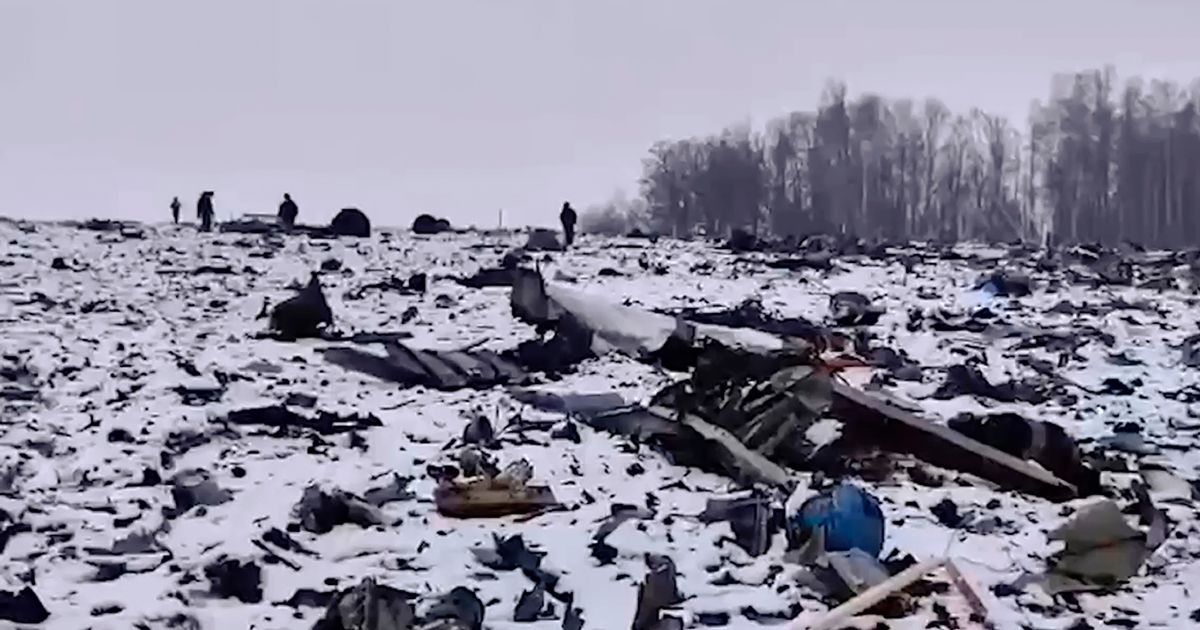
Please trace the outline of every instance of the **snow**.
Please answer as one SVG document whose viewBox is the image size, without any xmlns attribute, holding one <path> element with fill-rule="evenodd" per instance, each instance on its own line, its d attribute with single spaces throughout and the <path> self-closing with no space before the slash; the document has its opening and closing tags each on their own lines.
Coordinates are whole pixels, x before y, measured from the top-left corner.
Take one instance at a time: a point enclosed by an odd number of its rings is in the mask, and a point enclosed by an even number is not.
<svg viewBox="0 0 1200 630">
<path fill-rule="evenodd" d="M 559 628 L 558 620 L 513 623 L 513 604 L 530 583 L 521 574 L 486 570 L 469 552 L 499 534 L 521 533 L 573 593 L 589 628 L 626 628 L 633 616 L 644 553 L 668 554 L 678 566 L 688 620 L 704 612 L 730 612 L 730 629 L 758 627 L 739 612 L 785 613 L 796 603 L 810 620 L 828 608 L 793 581 L 794 567 L 784 562 L 782 533 L 766 556 L 752 559 L 729 541 L 729 526 L 695 521 L 707 498 L 735 489 L 728 479 L 671 465 L 662 455 L 583 427 L 580 445 L 533 433 L 539 444 L 503 447 L 500 464 L 525 456 L 561 501 L 575 509 L 531 519 L 452 520 L 436 514 L 425 466 L 454 458 L 444 447 L 478 410 L 500 425 L 513 415 L 552 418 L 514 402 L 502 389 L 445 393 L 399 387 L 324 363 L 319 354 L 326 341 L 287 343 L 252 338 L 267 322 L 255 319 L 266 298 L 275 304 L 327 258 L 342 260 L 342 270 L 321 275 L 338 326 L 351 331 L 408 330 L 414 346 L 447 349 L 473 344 L 502 351 L 535 334 L 510 315 L 506 289 L 467 289 L 447 279 L 494 263 L 520 236 L 390 234 L 331 241 L 218 234 L 198 235 L 189 228 L 149 227 L 145 241 L 41 223 L 32 234 L 0 221 L 0 355 L 17 355 L 34 374 L 44 400 L 4 409 L 0 467 L 19 466 L 15 496 L 0 499 L 0 507 L 34 530 L 14 535 L 3 552 L 0 587 L 32 585 L 52 615 L 41 627 L 119 629 L 185 612 L 205 628 L 308 628 L 321 611 L 278 605 L 298 588 L 350 587 L 366 576 L 414 592 L 435 593 L 466 584 L 486 603 L 488 628 Z M 864 293 L 888 309 L 875 330 L 881 344 L 903 350 L 924 366 L 950 366 L 968 354 L 987 358 L 985 373 L 993 380 L 1027 374 L 1008 349 L 1013 340 L 987 335 L 906 330 L 909 309 L 990 307 L 1016 324 L 1096 325 L 1146 364 L 1121 368 L 1104 361 L 1110 349 L 1090 342 L 1063 374 L 1089 388 L 1109 377 L 1144 383 L 1132 397 L 1081 395 L 1077 406 L 1002 404 L 960 398 L 942 401 L 927 398 L 941 380 L 935 370 L 921 383 L 900 383 L 890 392 L 943 419 L 961 411 L 1008 410 L 1059 423 L 1086 445 L 1109 434 L 1117 422 L 1134 421 L 1159 452 L 1150 461 L 1189 480 L 1196 475 L 1196 406 L 1162 396 L 1200 381 L 1171 347 L 1194 332 L 1195 299 L 1185 293 L 1063 286 L 1022 299 L 988 297 L 970 288 L 981 269 L 963 262 L 938 261 L 909 273 L 900 266 L 863 259 L 831 273 L 778 271 L 695 243 L 583 239 L 578 247 L 542 265 L 545 274 L 575 276 L 579 291 L 645 309 L 735 304 L 753 295 L 781 315 L 823 320 L 829 295 L 846 289 Z M 885 555 L 893 548 L 921 559 L 949 553 L 983 592 L 998 627 L 1068 628 L 1079 617 L 1136 619 L 1140 627 L 1186 627 L 1200 577 L 1194 508 L 1177 486 L 1162 496 L 1176 531 L 1140 575 L 1110 595 L 1079 595 L 1076 608 L 1062 608 L 1035 588 L 1017 597 L 990 597 L 986 588 L 1041 569 L 1052 548 L 1046 536 L 1073 508 L 998 489 L 977 478 L 939 471 L 948 481 L 941 489 L 918 486 L 899 473 L 887 481 L 859 481 L 881 499 L 888 522 Z M 221 557 L 262 560 L 263 552 L 250 542 L 272 527 L 284 528 L 304 488 L 313 483 L 361 494 L 395 474 L 412 477 L 416 499 L 384 506 L 395 525 L 366 529 L 346 524 L 325 535 L 293 533 L 317 558 L 279 552 L 302 568 L 263 563 L 263 604 L 209 597 L 203 567 Z M 228 411 L 281 400 L 294 391 L 317 396 L 317 409 L 374 413 L 385 425 L 364 431 L 366 450 L 352 448 L 346 435 L 328 437 L 329 447 L 313 449 L 310 439 L 273 437 L 246 426 L 229 435 L 215 421 Z M 548 389 L 582 392 L 616 391 L 642 401 L 679 376 L 612 354 L 586 363 Z M 187 468 L 206 468 L 234 500 L 167 519 L 161 509 L 173 505 L 168 485 L 136 486 L 145 468 L 160 470 L 164 479 Z M 91 548 L 104 548 L 132 533 L 159 531 L 158 540 L 170 557 L 124 558 L 131 571 L 110 582 L 94 582 Z M 588 552 L 589 537 L 614 502 L 646 506 L 648 493 L 658 499 L 655 519 L 624 523 L 607 541 L 620 551 L 614 564 L 601 566 Z M 989 534 L 972 534 L 940 526 L 928 509 L 947 496 L 964 509 L 1001 517 L 1007 524 Z M 418 272 L 430 273 L 430 290 L 424 297 L 370 290 L 361 301 L 346 299 L 346 291 L 388 276 Z M 1061 300 L 1107 304 L 1111 298 L 1149 299 L 1166 314 L 1107 309 L 1099 317 L 1045 314 Z M 925 628 L 936 600 L 968 624 L 963 599 L 952 590 L 927 598 L 913 617 L 889 621 L 891 628 Z M 212 387 L 216 374 L 236 375 L 220 402 L 186 407 L 175 387 Z M 193 430 L 213 436 L 163 468 L 160 456 L 172 431 Z M 189 274 L 200 265 L 230 265 L 237 274 Z M 1105 473 L 1106 486 L 1125 488 L 1133 475 Z M 56 255 L 79 264 L 81 271 L 50 270 Z M 401 326 L 400 315 L 411 305 L 420 310 L 416 322 Z M 133 435 L 133 443 L 106 439 L 118 427 Z M 93 608 L 119 603 L 120 612 L 93 617 Z M 642 270 L 641 260 L 668 268 L 664 276 Z M 741 584 L 712 585 L 726 571 Z M 453 299 L 444 309 L 434 303 L 441 294 Z M 835 435 L 835 428 L 820 425 L 814 433 Z M 627 275 L 601 277 L 604 266 Z M 692 270 L 711 261 L 711 273 Z M 1003 251 L 977 249 L 997 259 Z M 636 461 L 645 473 L 627 472 Z"/>
</svg>

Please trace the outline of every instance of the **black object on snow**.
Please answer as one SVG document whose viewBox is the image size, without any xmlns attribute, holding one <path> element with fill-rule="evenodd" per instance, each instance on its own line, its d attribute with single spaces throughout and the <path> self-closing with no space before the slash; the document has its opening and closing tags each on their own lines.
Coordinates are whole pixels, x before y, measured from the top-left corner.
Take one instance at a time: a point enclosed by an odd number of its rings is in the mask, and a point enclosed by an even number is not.
<svg viewBox="0 0 1200 630">
<path fill-rule="evenodd" d="M 509 571 L 520 569 L 526 572 L 536 571 L 540 565 L 541 555 L 528 549 L 522 536 L 518 534 L 503 538 L 493 534 L 493 548 L 472 548 L 471 551 L 480 562 L 489 568 L 500 571 Z"/>
<path fill-rule="evenodd" d="M 513 619 L 517 622 L 532 622 L 538 620 L 541 614 L 545 604 L 545 587 L 541 584 L 535 584 L 533 588 L 523 592 L 519 597 L 514 610 Z"/>
<path fill-rule="evenodd" d="M 29 586 L 14 594 L 4 591 L 0 591 L 0 620 L 8 621 L 25 624 L 40 624 L 50 617 L 49 613 L 33 590 Z"/>
<path fill-rule="evenodd" d="M 363 285 L 345 293 L 346 298 L 354 300 L 362 299 L 368 291 L 395 291 L 403 295 L 422 294 L 427 291 L 428 283 L 428 276 L 424 273 L 414 273 L 406 281 L 396 276 L 391 276 L 383 280 Z"/>
<path fill-rule="evenodd" d="M 213 506 L 220 505 L 232 499 L 232 494 L 218 485 L 205 470 L 194 469 L 179 473 L 172 479 L 172 496 L 175 503 L 174 514 L 179 515 L 196 506 Z"/>
<path fill-rule="evenodd" d="M 327 533 L 340 524 L 355 524 L 365 527 L 382 524 L 382 516 L 376 508 L 365 501 L 348 493 L 338 490 L 327 493 L 316 486 L 309 486 L 305 490 L 301 499 L 294 509 L 302 527 L 308 531 L 319 534 Z"/>
<path fill-rule="evenodd" d="M 814 253 L 798 257 L 782 258 L 768 261 L 766 265 L 771 268 L 791 271 L 795 271 L 805 269 L 810 269 L 824 271 L 832 270 L 833 266 L 833 259 L 831 254 L 827 253 Z"/>
<path fill-rule="evenodd" d="M 938 520 L 941 524 L 951 528 L 959 528 L 963 526 L 965 518 L 959 512 L 958 507 L 950 498 L 944 498 L 943 500 L 931 507 L 931 512 Z"/>
<path fill-rule="evenodd" d="M 313 608 L 327 608 L 331 602 L 335 601 L 336 593 L 329 591 L 320 591 L 304 588 L 300 588 L 289 599 L 282 602 L 277 602 L 276 605 L 282 605 L 294 608 L 308 607 Z"/>
<path fill-rule="evenodd" d="M 749 252 L 761 250 L 762 244 L 754 234 L 742 228 L 736 228 L 731 231 L 730 236 L 725 245 L 727 249 L 737 252 Z"/>
<path fill-rule="evenodd" d="M 292 340 L 319 336 L 323 328 L 332 325 L 332 312 L 328 305 L 319 281 L 318 274 L 314 272 L 310 277 L 309 283 L 296 295 L 280 303 L 272 310 L 270 318 L 270 329 L 278 334 L 280 340 Z"/>
<path fill-rule="evenodd" d="M 581 436 L 575 423 L 568 419 L 562 426 L 555 429 L 551 432 L 551 438 L 556 439 L 563 439 L 577 444 L 581 444 Z"/>
<path fill-rule="evenodd" d="M 736 544 L 753 557 L 761 556 L 769 549 L 772 535 L 778 530 L 778 523 L 772 518 L 773 512 L 767 499 L 759 495 L 734 499 L 709 499 L 704 512 L 700 514 L 699 520 L 706 523 L 719 522 L 728 522 L 734 534 Z"/>
<path fill-rule="evenodd" d="M 313 626 L 313 630 L 401 630 L 411 628 L 416 620 L 415 611 L 410 601 L 416 598 L 415 594 L 376 583 L 373 578 L 367 578 L 354 587 L 343 591 L 332 598 L 323 617 Z"/>
<path fill-rule="evenodd" d="M 415 495 L 411 491 L 407 490 L 408 484 L 413 480 L 408 477 L 402 477 L 394 473 L 391 480 L 387 485 L 380 487 L 367 490 L 364 494 L 364 498 L 368 504 L 376 506 L 381 506 L 387 503 L 412 499 Z"/>
<path fill-rule="evenodd" d="M 822 334 L 821 328 L 803 317 L 778 317 L 767 312 L 760 301 L 752 298 L 744 301 L 734 308 L 716 311 L 703 311 L 693 308 L 686 308 L 673 313 L 665 313 L 681 317 L 693 323 L 723 326 L 733 328 L 747 328 L 783 336 L 801 338 L 814 343 Z"/>
<path fill-rule="evenodd" d="M 975 289 L 984 291 L 1000 297 L 1022 297 L 1030 295 L 1032 282 L 1028 276 L 1012 272 L 998 270 L 981 279 L 975 286 Z"/>
<path fill-rule="evenodd" d="M 315 417 L 309 417 L 293 411 L 281 405 L 232 410 L 226 417 L 228 423 L 242 425 L 260 425 L 282 429 L 291 428 L 312 430 L 325 435 L 337 434 L 374 427 L 384 426 L 376 416 L 370 414 L 362 415 L 356 413 L 352 415 L 342 415 L 327 411 L 319 411 Z"/>
<path fill-rule="evenodd" d="M 536 228 L 529 233 L 524 249 L 528 251 L 536 252 L 545 251 L 563 251 L 564 247 L 558 238 L 558 234 L 553 230 L 542 228 Z"/>
<path fill-rule="evenodd" d="M 1026 382 L 1009 382 L 997 385 L 990 383 L 977 367 L 959 364 L 947 369 L 946 380 L 932 395 L 933 399 L 946 400 L 962 395 L 973 395 L 991 399 L 1001 402 L 1025 402 L 1037 404 L 1047 401 L 1046 393 Z"/>
<path fill-rule="evenodd" d="M 1015 413 L 1005 412 L 980 417 L 969 413 L 962 413 L 948 421 L 948 428 L 1015 457 L 1034 461 L 1061 479 L 1077 487 L 1079 497 L 1100 494 L 1102 490 L 1099 472 L 1086 463 L 1078 446 L 1062 427 L 1052 423 L 1038 420 L 1029 420 Z"/>
<path fill-rule="evenodd" d="M 677 604 L 683 600 L 678 590 L 676 578 L 677 574 L 675 566 L 671 559 L 666 556 L 646 554 L 647 573 L 645 580 L 639 587 L 635 616 L 632 626 L 632 630 L 654 630 L 661 622 L 663 609 Z"/>
<path fill-rule="evenodd" d="M 286 532 L 277 528 L 272 528 L 263 533 L 262 540 L 285 550 L 309 556 L 316 556 L 317 554 L 303 546 Z"/>
<path fill-rule="evenodd" d="M 445 219 L 436 218 L 428 214 L 422 214 L 414 219 L 412 226 L 412 231 L 417 234 L 426 235 L 431 235 L 451 231 L 451 225 L 449 221 Z"/>
<path fill-rule="evenodd" d="M 461 438 L 463 444 L 468 444 L 484 446 L 492 446 L 495 442 L 496 436 L 494 428 L 490 421 L 485 415 L 475 414 L 464 429 Z"/>
<path fill-rule="evenodd" d="M 263 595 L 261 584 L 261 569 L 253 562 L 245 562 L 227 559 L 218 562 L 205 568 L 205 574 L 210 583 L 210 591 L 213 595 L 224 598 L 235 598 L 245 603 L 258 603 L 262 601 Z"/>
<path fill-rule="evenodd" d="M 440 598 L 439 602 L 432 606 L 426 614 L 427 620 L 448 620 L 456 623 L 453 627 L 465 630 L 481 630 L 485 612 L 485 606 L 474 592 L 459 585 Z"/>
<path fill-rule="evenodd" d="M 371 222 L 362 211 L 356 208 L 344 208 L 334 217 L 330 224 L 330 231 L 338 236 L 369 237 L 371 230 Z"/>
<path fill-rule="evenodd" d="M 876 324 L 885 311 L 881 308 L 872 305 L 869 298 L 857 292 L 843 291 L 835 294 L 830 298 L 829 307 L 833 321 L 840 326 L 868 326 Z"/>
<path fill-rule="evenodd" d="M 584 626 L 584 620 L 581 615 L 581 609 L 568 605 L 567 610 L 562 623 L 562 630 L 582 630 Z"/>
<path fill-rule="evenodd" d="M 513 283 L 513 274 L 511 268 L 485 268 L 477 271 L 474 275 L 467 277 L 461 277 L 454 279 L 457 283 L 465 287 L 478 289 L 490 287 L 510 287 Z"/>
</svg>

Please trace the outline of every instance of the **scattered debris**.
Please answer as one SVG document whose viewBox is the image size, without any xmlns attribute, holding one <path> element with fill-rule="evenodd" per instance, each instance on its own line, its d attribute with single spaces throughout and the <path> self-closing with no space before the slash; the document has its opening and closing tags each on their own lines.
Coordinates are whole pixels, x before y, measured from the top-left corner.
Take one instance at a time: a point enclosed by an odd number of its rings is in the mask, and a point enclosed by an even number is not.
<svg viewBox="0 0 1200 630">
<path fill-rule="evenodd" d="M 638 586 L 637 607 L 632 626 L 632 630 L 661 630 L 664 610 L 680 603 L 683 599 L 676 583 L 677 577 L 675 565 L 669 557 L 661 555 L 647 554 L 645 558 L 647 569 L 645 580 Z"/>
<path fill-rule="evenodd" d="M 434 500 L 438 510 L 443 515 L 458 518 L 488 518 L 511 515 L 536 513 L 559 507 L 558 503 L 549 487 L 526 484 L 532 476 L 532 468 L 527 461 L 522 459 L 510 464 L 496 476 L 459 480 L 447 478 L 440 478 L 434 494 Z"/>
<path fill-rule="evenodd" d="M 210 583 L 210 590 L 213 595 L 223 598 L 234 598 L 245 603 L 258 603 L 262 601 L 263 595 L 261 584 L 261 569 L 253 562 L 243 562 L 239 560 L 225 559 L 206 567 L 204 571 Z"/>
<path fill-rule="evenodd" d="M 732 529 L 736 543 L 752 557 L 757 557 L 767 553 L 774 530 L 772 519 L 772 509 L 766 497 L 753 495 L 748 497 L 729 499 L 709 499 L 704 512 L 699 515 L 699 520 L 706 523 L 719 522 L 728 522 Z"/>
<path fill-rule="evenodd" d="M 1161 532 L 1159 540 L 1150 544 L 1145 534 L 1131 527 L 1125 520 L 1120 508 L 1111 500 L 1102 499 L 1081 508 L 1072 519 L 1049 534 L 1050 540 L 1060 540 L 1066 543 L 1065 550 L 1054 561 L 1045 578 L 1044 586 L 1050 594 L 1111 589 L 1134 576 L 1165 534 Z"/>
<path fill-rule="evenodd" d="M 314 485 L 306 488 L 299 503 L 294 507 L 293 511 L 303 529 L 316 534 L 324 534 L 330 532 L 334 527 L 344 524 L 355 524 L 365 528 L 384 524 L 383 515 L 375 506 L 360 498 L 340 490 L 326 492 Z"/>
<path fill-rule="evenodd" d="M 384 486 L 367 490 L 364 494 L 364 498 L 366 502 L 377 507 L 396 501 L 403 501 L 412 499 L 415 495 L 407 490 L 408 485 L 413 479 L 393 474 L 391 481 Z"/>
<path fill-rule="evenodd" d="M 501 384 L 522 384 L 530 378 L 518 361 L 486 350 L 438 351 L 417 349 L 393 340 L 383 345 L 388 353 L 386 357 L 353 348 L 329 348 L 323 351 L 324 358 L 335 365 L 397 383 L 406 387 L 422 386 L 448 391 L 466 388 L 488 388 Z"/>
<path fill-rule="evenodd" d="M 979 280 L 975 286 L 975 290 L 980 290 L 995 296 L 1004 297 L 1022 297 L 1031 295 L 1032 282 L 1028 276 L 1011 271 L 997 270 Z"/>
<path fill-rule="evenodd" d="M 220 488 L 207 471 L 199 469 L 193 469 L 177 473 L 172 480 L 172 495 L 175 505 L 173 514 L 180 515 L 197 506 L 216 506 L 230 501 L 233 495 L 227 490 Z"/>
<path fill-rule="evenodd" d="M 1026 382 L 1010 382 L 998 385 L 992 385 L 976 366 L 955 365 L 948 368 L 945 381 L 932 396 L 936 399 L 945 400 L 964 395 L 973 395 L 991 399 L 1001 402 L 1025 402 L 1037 404 L 1047 400 L 1047 395 L 1036 383 Z"/>
<path fill-rule="evenodd" d="M 464 587 L 454 587 L 450 592 L 443 596 L 423 615 L 427 621 L 439 621 L 446 622 L 435 626 L 440 630 L 481 630 L 485 613 L 485 606 L 474 592 Z"/>
<path fill-rule="evenodd" d="M 410 602 L 417 597 L 413 594 L 378 583 L 372 578 L 364 578 L 360 584 L 336 594 L 330 602 L 323 617 L 314 625 L 313 630 L 405 630 L 413 627 L 416 617 L 414 607 Z"/>
<path fill-rule="evenodd" d="M 225 416 L 225 422 L 237 425 L 258 425 L 277 428 L 281 430 L 296 429 L 313 431 L 325 435 L 331 435 L 383 426 L 382 420 L 371 414 L 358 414 L 342 415 L 327 411 L 320 411 L 313 417 L 301 414 L 282 405 L 266 406 L 234 410 Z"/>
<path fill-rule="evenodd" d="M 982 443 L 1015 457 L 1036 462 L 1061 479 L 1075 486 L 1080 496 L 1090 496 L 1101 492 L 1099 473 L 1086 463 L 1078 446 L 1059 425 L 1043 421 L 1031 421 L 1015 413 L 1003 412 L 980 417 L 967 413 L 960 414 L 948 422 L 949 428 Z"/>
<path fill-rule="evenodd" d="M 869 298 L 857 292 L 843 291 L 831 296 L 829 304 L 832 321 L 838 326 L 870 326 L 876 324 L 886 311 L 882 308 L 872 304 Z"/>
</svg>

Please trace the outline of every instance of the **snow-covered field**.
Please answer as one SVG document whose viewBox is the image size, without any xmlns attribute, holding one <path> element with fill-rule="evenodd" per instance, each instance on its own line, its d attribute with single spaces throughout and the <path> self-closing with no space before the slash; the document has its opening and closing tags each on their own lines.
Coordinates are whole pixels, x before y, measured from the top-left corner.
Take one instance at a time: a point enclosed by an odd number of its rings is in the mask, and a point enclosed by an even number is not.
<svg viewBox="0 0 1200 630">
<path fill-rule="evenodd" d="M 339 328 L 348 331 L 409 331 L 415 347 L 451 349 L 474 344 L 502 351 L 535 334 L 510 314 L 507 288 L 467 289 L 449 279 L 495 263 L 521 236 L 383 234 L 367 239 L 320 240 L 196 234 L 191 228 L 147 227 L 145 240 L 42 223 L 28 231 L 0 221 L 0 360 L 27 368 L 39 399 L 3 401 L 0 447 L 0 527 L 12 534 L 3 549 L 0 588 L 32 587 L 52 615 L 39 628 L 171 628 L 172 616 L 186 613 L 206 629 L 310 628 L 322 609 L 284 604 L 300 589 L 330 592 L 374 575 L 381 583 L 424 594 L 467 585 L 487 604 L 485 627 L 559 628 L 564 607 L 556 602 L 557 620 L 513 622 L 515 600 L 532 585 L 521 573 L 488 570 L 469 550 L 490 546 L 493 534 L 519 534 L 546 554 L 542 568 L 558 573 L 589 628 L 622 629 L 631 624 L 646 552 L 669 555 L 677 565 L 688 623 L 711 622 L 727 612 L 729 628 L 757 627 L 773 616 L 817 615 L 828 607 L 796 582 L 780 532 L 770 552 L 754 559 L 729 541 L 729 525 L 696 522 L 707 499 L 735 489 L 728 479 L 671 465 L 660 454 L 582 426 L 580 444 L 538 432 L 495 453 L 502 464 L 524 456 L 569 510 L 529 518 L 453 520 L 436 513 L 427 466 L 456 459 L 445 447 L 477 413 L 501 427 L 518 412 L 527 419 L 556 417 L 522 407 L 502 389 L 445 393 L 400 387 L 326 363 L 318 352 L 330 342 L 256 340 L 264 298 L 276 303 L 330 258 L 342 265 L 320 276 Z M 1040 274 L 1032 297 L 990 298 L 971 287 L 986 264 L 938 260 L 907 271 L 899 263 L 842 260 L 834 272 L 775 270 L 696 243 L 585 239 L 542 267 L 548 278 L 560 272 L 603 299 L 651 308 L 736 304 L 753 295 L 779 314 L 824 321 L 831 293 L 851 289 L 873 297 L 888 310 L 873 330 L 879 344 L 905 351 L 922 366 L 946 366 L 979 355 L 992 382 L 1031 373 L 1015 361 L 1014 339 L 988 333 L 908 331 L 909 309 L 988 307 L 1011 325 L 1094 326 L 1116 338 L 1112 348 L 1090 341 L 1061 373 L 1090 389 L 1109 377 L 1136 384 L 1132 396 L 1078 392 L 1077 403 L 1001 404 L 965 398 L 927 399 L 943 379 L 931 368 L 922 383 L 900 383 L 891 393 L 919 404 L 930 417 L 1006 408 L 1060 424 L 1089 451 L 1127 462 L 1129 473 L 1105 472 L 1104 483 L 1120 499 L 1141 466 L 1157 462 L 1185 480 L 1196 479 L 1200 406 L 1162 395 L 1200 384 L 1196 369 L 1182 366 L 1175 345 L 1196 332 L 1196 298 L 1182 292 L 1047 284 L 1059 275 Z M 1199 542 L 1192 498 L 1156 496 L 1174 531 L 1137 576 L 1111 593 L 1056 601 L 1033 587 L 1021 595 L 993 596 L 988 588 L 1043 569 L 1054 548 L 1045 535 L 1086 499 L 1062 505 L 1000 489 L 968 475 L 942 471 L 943 487 L 918 486 L 901 473 L 889 480 L 859 482 L 881 500 L 887 521 L 884 556 L 894 549 L 921 559 L 948 553 L 984 594 L 992 620 L 1001 628 L 1192 627 L 1200 578 Z M 296 568 L 266 561 L 257 540 L 270 528 L 286 529 L 304 489 L 312 483 L 360 494 L 395 475 L 413 477 L 414 499 L 385 504 L 386 526 L 341 525 L 328 534 L 292 533 L 314 556 L 271 548 Z M 278 437 L 250 426 L 224 427 L 219 421 L 229 411 L 284 400 L 295 393 L 316 396 L 316 409 L 375 414 L 384 425 L 351 436 Z M 681 376 L 615 354 L 590 361 L 544 389 L 568 392 L 616 391 L 640 401 Z M 224 558 L 255 561 L 263 568 L 261 604 L 211 596 L 204 567 Z M 206 469 L 233 500 L 170 517 L 171 486 L 153 481 L 193 468 Z M 652 508 L 655 518 L 626 523 L 607 540 L 620 551 L 615 563 L 601 565 L 587 546 L 598 522 L 618 503 Z M 936 603 L 970 628 L 962 595 L 953 589 L 920 598 L 918 613 L 886 622 L 890 628 L 928 628 Z M 946 528 L 929 511 L 945 498 L 1002 524 L 986 534 Z M 376 290 L 351 300 L 346 292 L 392 275 L 404 278 L 416 271 L 430 274 L 430 289 L 423 296 Z M 1137 423 L 1152 454 L 1116 453 L 1100 442 L 1121 422 Z M 214 385 L 219 377 L 229 383 L 218 400 L 186 405 L 176 387 Z M 1048 313 L 1063 300 L 1100 307 L 1094 315 Z M 1111 308 L 1113 299 L 1148 300 L 1158 311 Z M 137 553 L 112 555 L 113 544 L 135 535 Z M 1142 365 L 1117 366 L 1107 358 L 1120 350 Z M 638 260 L 667 268 L 662 276 L 645 270 Z M 407 308 L 417 307 L 416 320 L 400 324 Z"/>
</svg>

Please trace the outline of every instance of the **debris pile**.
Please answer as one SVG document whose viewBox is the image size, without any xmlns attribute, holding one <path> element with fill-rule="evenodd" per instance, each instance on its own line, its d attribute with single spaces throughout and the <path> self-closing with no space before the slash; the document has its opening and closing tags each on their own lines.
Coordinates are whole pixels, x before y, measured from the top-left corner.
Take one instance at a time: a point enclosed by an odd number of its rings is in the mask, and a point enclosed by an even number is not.
<svg viewBox="0 0 1200 630">
<path fill-rule="evenodd" d="M 1194 608 L 1178 600 L 1197 586 L 1190 571 L 1200 486 L 1194 471 L 1200 333 L 1190 322 L 1195 254 L 1081 247 L 1061 251 L 861 241 L 853 238 L 774 239 L 738 232 L 723 252 L 696 241 L 589 238 L 567 256 L 536 233 L 466 233 L 435 238 L 365 231 L 360 239 L 332 239 L 325 228 L 205 236 L 198 245 L 192 230 L 145 228 L 143 240 L 110 225 L 99 235 L 50 224 L 31 231 L 0 221 L 5 273 L 0 379 L 6 439 L 0 450 L 0 549 L 14 558 L 0 602 L 0 620 L 23 625 L 197 628 L 202 618 L 227 628 L 269 624 L 329 630 L 463 629 L 515 624 L 644 629 L 782 623 L 797 627 L 1085 627 L 1079 622 L 1126 627 L 1187 627 Z M 261 309 L 271 334 L 252 315 L 301 269 L 319 269 L 289 300 Z M 427 216 L 418 232 L 437 233 L 450 226 Z"/>
</svg>

